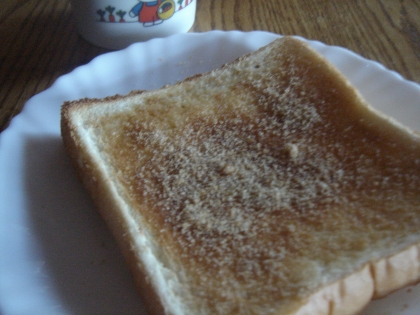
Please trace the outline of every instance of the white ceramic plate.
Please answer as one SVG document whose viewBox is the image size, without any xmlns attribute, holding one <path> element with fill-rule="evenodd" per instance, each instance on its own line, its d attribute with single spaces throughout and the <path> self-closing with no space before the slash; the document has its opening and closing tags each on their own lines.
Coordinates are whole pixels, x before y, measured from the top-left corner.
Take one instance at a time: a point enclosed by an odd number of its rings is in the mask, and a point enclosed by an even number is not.
<svg viewBox="0 0 420 315">
<path fill-rule="evenodd" d="M 202 34 L 186 34 L 135 44 L 124 50 L 103 55 L 57 80 L 52 87 L 29 100 L 23 110 L 0 136 L 0 313 L 6 315 L 44 314 L 143 314 L 143 307 L 136 294 L 131 278 L 114 242 L 103 222 L 95 212 L 89 198 L 75 176 L 74 171 L 62 147 L 59 128 L 59 113 L 61 104 L 65 101 L 88 97 L 102 97 L 118 93 L 123 94 L 135 89 L 151 89 L 180 80 L 191 75 L 213 69 L 274 40 L 278 36 L 270 33 L 256 32 L 247 33 L 214 31 Z M 369 61 L 343 48 L 327 46 L 319 42 L 309 42 L 312 46 L 335 64 L 353 83 L 374 106 L 409 126 L 420 130 L 420 86 L 406 80 L 375 62 Z M 384 299 L 371 303 L 364 314 L 387 315 L 399 314 L 410 315 L 420 315 L 420 285 L 415 287 L 403 289 Z"/>
</svg>

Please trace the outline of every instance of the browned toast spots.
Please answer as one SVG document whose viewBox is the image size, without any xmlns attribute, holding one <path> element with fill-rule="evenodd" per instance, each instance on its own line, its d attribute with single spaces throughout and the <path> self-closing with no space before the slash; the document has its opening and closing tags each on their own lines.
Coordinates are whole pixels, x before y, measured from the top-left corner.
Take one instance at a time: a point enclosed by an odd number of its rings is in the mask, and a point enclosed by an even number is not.
<svg viewBox="0 0 420 315">
<path fill-rule="evenodd" d="M 420 141 L 417 135 L 373 110 L 341 74 L 326 61 L 300 41 L 290 37 L 284 37 L 257 51 L 217 70 L 156 91 L 142 92 L 100 100 L 85 100 L 64 104 L 62 114 L 62 131 L 65 144 L 84 182 L 119 241 L 141 287 L 151 288 L 156 305 L 149 306 L 152 310 L 172 314 L 355 314 L 371 299 L 418 280 L 420 275 Z"/>
</svg>

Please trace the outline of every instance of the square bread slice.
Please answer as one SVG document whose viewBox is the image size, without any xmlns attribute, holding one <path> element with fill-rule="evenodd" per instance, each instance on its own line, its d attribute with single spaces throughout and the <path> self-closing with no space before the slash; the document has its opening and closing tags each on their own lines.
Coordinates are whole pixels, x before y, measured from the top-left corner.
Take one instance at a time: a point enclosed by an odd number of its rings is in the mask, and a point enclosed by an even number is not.
<svg viewBox="0 0 420 315">
<path fill-rule="evenodd" d="M 373 298 L 380 297 L 406 285 L 420 281 L 420 140 L 419 136 L 374 110 L 336 69 L 303 42 L 291 37 L 284 37 L 219 69 L 158 90 L 100 99 L 87 99 L 63 104 L 61 125 L 64 143 L 83 182 L 119 243 L 151 314 L 356 314 Z"/>
</svg>

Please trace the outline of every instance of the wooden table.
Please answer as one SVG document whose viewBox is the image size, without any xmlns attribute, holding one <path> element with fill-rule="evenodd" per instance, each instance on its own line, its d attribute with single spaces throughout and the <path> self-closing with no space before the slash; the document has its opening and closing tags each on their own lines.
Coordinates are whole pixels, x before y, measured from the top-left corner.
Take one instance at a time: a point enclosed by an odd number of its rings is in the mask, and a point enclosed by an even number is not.
<svg viewBox="0 0 420 315">
<path fill-rule="evenodd" d="M 263 30 L 281 34 L 293 34 L 322 41 L 327 44 L 343 46 L 365 57 L 378 61 L 388 68 L 396 71 L 408 79 L 420 83 L 420 2 L 416 0 L 354 0 L 348 1 L 308 0 L 268 0 L 264 1 L 246 0 L 197 0 L 197 20 L 191 32 L 204 32 L 212 30 Z M 19 113 L 27 100 L 32 96 L 48 88 L 58 77 L 91 60 L 95 57 L 108 51 L 89 44 L 78 36 L 72 19 L 71 8 L 68 0 L 2 0 L 0 14 L 0 34 L 1 38 L 0 55 L 0 132 L 6 128 L 12 117 Z"/>
</svg>

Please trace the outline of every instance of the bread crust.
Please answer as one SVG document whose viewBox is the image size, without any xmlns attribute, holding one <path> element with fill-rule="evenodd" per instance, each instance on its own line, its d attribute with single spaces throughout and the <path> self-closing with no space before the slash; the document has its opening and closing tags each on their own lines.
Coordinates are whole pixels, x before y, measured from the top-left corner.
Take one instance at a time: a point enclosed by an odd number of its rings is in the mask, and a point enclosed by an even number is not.
<svg viewBox="0 0 420 315">
<path fill-rule="evenodd" d="M 106 105 L 124 102 L 143 95 L 144 91 L 134 91 L 126 96 L 114 96 L 99 100 L 85 99 L 75 102 L 65 103 L 62 108 L 61 130 L 64 144 L 74 163 L 78 175 L 91 195 L 99 211 L 109 226 L 118 242 L 132 272 L 149 314 L 178 314 L 171 301 L 165 294 L 165 290 L 155 278 L 155 271 L 145 263 L 142 253 L 149 250 L 138 238 L 147 238 L 147 227 L 141 225 L 137 219 L 133 219 L 128 211 L 124 210 L 128 199 L 110 183 L 111 179 L 103 163 L 84 140 L 79 123 L 80 116 L 89 115 L 82 112 L 91 106 Z M 358 314 L 372 298 L 382 297 L 406 285 L 418 282 L 420 278 L 420 242 L 417 240 L 394 253 L 363 265 L 353 272 L 314 291 L 308 296 L 290 303 L 290 306 L 283 308 L 282 314 L 300 315 Z M 399 124 L 391 120 L 391 124 L 400 129 L 390 128 L 388 132 L 390 139 L 396 139 L 400 141 L 406 141 L 408 146 L 419 141 L 419 137 Z M 333 72 L 338 81 L 345 85 L 349 94 L 360 96 L 349 84 L 330 64 L 322 62 L 327 71 Z M 379 114 L 363 101 L 361 111 L 369 110 L 380 118 L 371 120 L 371 124 L 383 124 L 383 116 Z M 185 82 L 193 82 L 199 80 L 206 74 L 188 78 Z M 285 42 L 292 41 L 295 46 L 305 45 L 290 38 L 284 38 Z M 256 52 L 237 60 L 233 64 L 259 53 Z M 185 314 L 194 313 L 194 310 L 182 309 Z M 164 87 L 160 93 L 167 93 Z M 232 66 L 226 64 L 222 69 Z M 399 129 L 398 135 L 392 135 Z M 175 285 L 170 290 L 177 290 Z M 176 85 L 185 84 L 181 82 Z"/>
<path fill-rule="evenodd" d="M 374 284 L 373 298 L 382 298 L 395 291 L 407 285 L 411 285 L 416 284 L 420 281 L 419 277 L 420 273 L 420 244 L 417 243 L 410 246 L 404 250 L 389 257 L 380 260 L 374 263 L 371 271 Z"/>
<path fill-rule="evenodd" d="M 419 244 L 415 244 L 396 254 L 368 264 L 358 271 L 323 288 L 309 297 L 305 304 L 296 312 L 296 315 L 310 315 L 314 314 L 325 315 L 347 315 L 356 314 L 362 310 L 372 299 L 382 298 L 406 285 L 412 285 L 419 282 L 420 267 Z"/>
<path fill-rule="evenodd" d="M 69 117 L 71 110 L 80 106 L 88 106 L 90 100 L 86 99 L 77 102 L 76 107 L 72 108 L 73 104 L 66 102 L 62 108 L 61 132 L 66 151 L 70 156 L 76 171 L 77 175 L 91 196 L 98 211 L 110 229 L 125 259 L 130 270 L 140 296 L 142 296 L 147 312 L 150 314 L 162 315 L 171 313 L 165 311 L 162 301 L 157 294 L 158 290 L 151 282 L 147 273 L 146 269 L 138 255 L 139 248 L 136 247 L 135 235 L 128 223 L 130 219 L 121 210 L 121 202 L 107 184 L 107 176 L 101 168 L 94 162 L 88 148 L 82 143 L 76 140 L 77 127 L 72 123 L 72 119 Z M 115 96 L 104 100 L 98 100 L 101 102 L 118 99 L 121 96 Z"/>
</svg>

